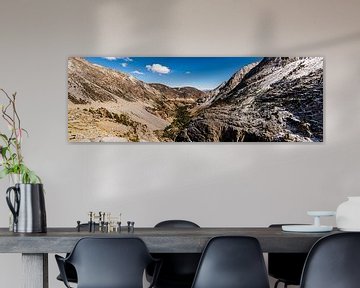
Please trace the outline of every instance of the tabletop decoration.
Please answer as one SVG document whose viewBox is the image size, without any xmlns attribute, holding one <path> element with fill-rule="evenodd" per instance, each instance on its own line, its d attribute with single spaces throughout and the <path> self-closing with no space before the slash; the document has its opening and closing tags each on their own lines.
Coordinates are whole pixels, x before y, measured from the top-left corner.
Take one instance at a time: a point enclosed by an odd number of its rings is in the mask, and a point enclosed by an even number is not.
<svg viewBox="0 0 360 288">
<path fill-rule="evenodd" d="M 21 149 L 22 141 L 24 134 L 28 136 L 28 132 L 21 126 L 21 120 L 16 108 L 16 93 L 10 95 L 2 89 L 0 90 L 5 96 L 8 103 L 4 105 L 0 105 L 2 118 L 5 120 L 9 130 L 9 136 L 4 133 L 0 133 L 0 138 L 2 142 L 0 147 L 1 157 L 1 165 L 2 169 L 0 172 L 0 179 L 8 175 L 9 175 L 15 183 L 41 183 L 41 179 L 31 170 L 25 165 Z"/>
<path fill-rule="evenodd" d="M 336 216 L 336 212 L 332 211 L 309 211 L 306 213 L 310 216 L 314 217 L 314 221 L 313 224 L 290 225 L 282 225 L 282 230 L 288 232 L 311 232 L 315 233 L 320 232 L 329 232 L 333 230 L 333 227 L 328 225 L 321 225 L 320 222 L 320 217 Z"/>
<path fill-rule="evenodd" d="M 28 233 L 37 232 L 46 232 L 46 217 L 44 193 L 43 185 L 39 176 L 25 165 L 22 153 L 22 141 L 25 135 L 29 134 L 22 126 L 21 120 L 16 107 L 16 93 L 9 95 L 5 90 L 0 89 L 5 99 L 5 104 L 0 105 L 1 111 L 1 115 L 5 123 L 8 127 L 8 132 L 4 134 L 1 130 L 0 137 L 0 168 L 0 179 L 9 176 L 11 181 L 11 185 L 6 192 L 6 200 L 12 215 L 12 219 L 9 224 L 9 230 L 16 232 Z"/>
<path fill-rule="evenodd" d="M 336 223 L 338 228 L 343 231 L 360 231 L 360 196 L 351 196 L 353 197 L 348 197 L 348 200 L 342 203 L 337 207 L 336 216 Z"/>
</svg>

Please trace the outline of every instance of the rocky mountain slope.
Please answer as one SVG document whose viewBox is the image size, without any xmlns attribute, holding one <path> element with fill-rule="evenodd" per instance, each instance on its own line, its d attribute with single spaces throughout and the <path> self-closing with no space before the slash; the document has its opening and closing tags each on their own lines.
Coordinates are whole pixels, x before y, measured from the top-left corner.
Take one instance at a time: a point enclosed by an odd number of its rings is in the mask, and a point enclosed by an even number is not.
<svg viewBox="0 0 360 288">
<path fill-rule="evenodd" d="M 82 141 L 159 141 L 162 130 L 171 123 L 176 109 L 180 105 L 194 106 L 199 98 L 203 97 L 205 93 L 197 89 L 190 87 L 172 88 L 162 84 L 148 84 L 135 78 L 131 75 L 92 64 L 82 58 L 73 57 L 68 60 L 68 133 L 69 141 L 77 142 Z"/>
<path fill-rule="evenodd" d="M 234 89 L 242 80 L 247 73 L 253 68 L 257 65 L 259 64 L 259 62 L 255 62 L 247 65 L 242 68 L 232 75 L 229 80 L 225 81 L 219 85 L 219 86 L 212 90 L 208 92 L 207 97 L 207 98 L 202 106 L 204 108 L 209 106 L 213 103 L 220 99 L 225 95 L 226 95 Z"/>
<path fill-rule="evenodd" d="M 202 98 L 206 96 L 206 93 L 193 87 L 170 87 L 160 83 L 153 83 L 149 84 L 149 85 L 164 95 L 166 95 L 167 100 L 174 100 L 188 102 L 197 102 L 197 100 Z"/>
<path fill-rule="evenodd" d="M 176 138 L 176 141 L 211 142 L 226 141 L 232 142 L 247 141 L 265 142 L 269 141 L 294 142 L 316 142 L 323 141 L 323 58 L 317 57 L 266 57 L 260 63 L 243 68 L 239 73 L 235 81 L 229 81 L 221 86 L 205 101 L 206 105 L 199 109 L 186 128 L 181 131 Z"/>
</svg>

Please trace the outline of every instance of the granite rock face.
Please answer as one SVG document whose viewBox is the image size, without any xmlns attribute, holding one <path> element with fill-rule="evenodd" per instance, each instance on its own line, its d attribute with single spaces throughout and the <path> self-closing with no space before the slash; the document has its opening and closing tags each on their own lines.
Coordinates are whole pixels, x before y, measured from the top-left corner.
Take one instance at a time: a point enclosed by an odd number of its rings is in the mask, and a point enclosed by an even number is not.
<svg viewBox="0 0 360 288">
<path fill-rule="evenodd" d="M 266 57 L 259 63 L 243 68 L 236 81 L 227 82 L 217 89 L 205 103 L 202 108 L 198 110 L 186 129 L 182 130 L 177 137 L 175 141 L 184 142 L 318 142 L 323 141 L 323 57 Z"/>
<path fill-rule="evenodd" d="M 236 87 L 243 79 L 246 74 L 253 68 L 257 65 L 259 64 L 259 62 L 255 62 L 247 65 L 242 68 L 232 75 L 232 76 L 229 80 L 225 81 L 213 90 L 208 92 L 208 95 L 206 101 L 204 101 L 203 107 L 207 107 L 211 105 L 213 103 L 217 101 L 226 95 Z"/>
</svg>

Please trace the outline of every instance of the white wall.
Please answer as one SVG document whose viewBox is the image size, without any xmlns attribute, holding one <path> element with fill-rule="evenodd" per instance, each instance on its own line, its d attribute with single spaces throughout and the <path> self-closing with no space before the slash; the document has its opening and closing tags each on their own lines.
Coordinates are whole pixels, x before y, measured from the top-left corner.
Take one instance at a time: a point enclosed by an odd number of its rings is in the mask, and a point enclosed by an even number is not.
<svg viewBox="0 0 360 288">
<path fill-rule="evenodd" d="M 360 181 L 359 125 L 360 23 L 358 15 L 360 2 L 356 0 L 306 0 L 302 1 L 270 0 L 243 1 L 235 0 L 157 0 L 113 1 L 79 0 L 75 1 L 23 0 L 0 0 L 0 86 L 11 92 L 16 90 L 24 127 L 29 130 L 30 136 L 23 145 L 27 162 L 42 178 L 46 188 L 48 226 L 73 226 L 78 219 L 85 220 L 88 210 L 105 210 L 124 213 L 124 220 L 134 220 L 137 226 L 152 226 L 164 218 L 186 218 L 197 222 L 202 226 L 265 226 L 277 222 L 310 222 L 306 210 L 333 209 L 349 195 L 359 195 Z M 67 144 L 67 57 L 76 55 L 176 56 L 273 56 L 325 56 L 325 140 L 323 144 L 75 144 Z M 0 278 L 4 287 L 20 287 L 20 256 L 2 254 L 0 258 Z M 0 226 L 7 226 L 8 214 L 4 195 L 8 182 L 4 179 L 0 185 L 4 197 L 0 204 Z M 50 287 L 62 287 L 54 278 L 57 272 L 51 255 Z"/>
</svg>

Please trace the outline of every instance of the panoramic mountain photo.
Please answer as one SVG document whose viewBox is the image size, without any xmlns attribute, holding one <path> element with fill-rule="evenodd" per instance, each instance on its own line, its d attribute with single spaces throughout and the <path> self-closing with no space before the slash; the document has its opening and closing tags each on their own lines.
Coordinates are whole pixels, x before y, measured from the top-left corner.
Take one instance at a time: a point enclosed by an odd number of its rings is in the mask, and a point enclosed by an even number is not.
<svg viewBox="0 0 360 288">
<path fill-rule="evenodd" d="M 68 61 L 68 142 L 323 142 L 323 57 L 317 57 L 88 57 L 70 57 Z"/>
</svg>

